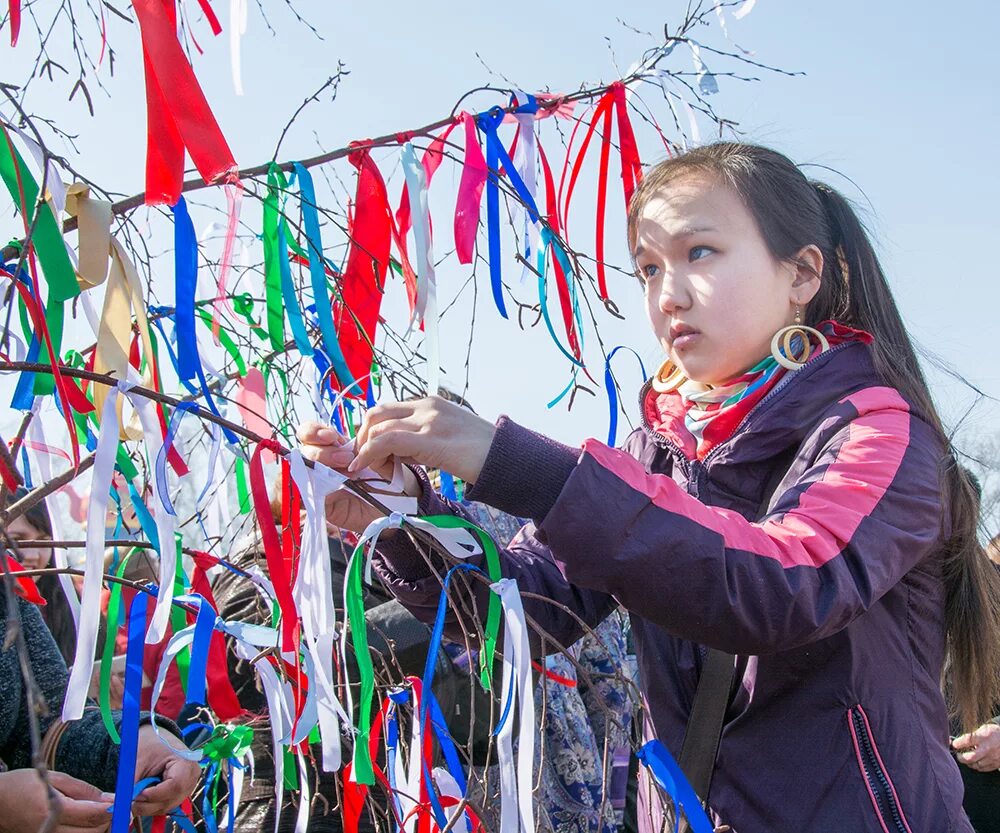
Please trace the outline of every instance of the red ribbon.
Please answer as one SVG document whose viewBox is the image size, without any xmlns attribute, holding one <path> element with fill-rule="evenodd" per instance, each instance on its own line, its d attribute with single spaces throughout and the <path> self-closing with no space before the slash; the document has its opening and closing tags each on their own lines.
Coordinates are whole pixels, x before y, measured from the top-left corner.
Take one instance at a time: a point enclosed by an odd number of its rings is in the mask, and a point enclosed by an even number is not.
<svg viewBox="0 0 1000 833">
<path fill-rule="evenodd" d="M 0 478 L 10 492 L 14 492 L 22 483 L 21 477 L 9 456 L 11 452 L 5 447 L 0 452 Z M 0 443 L 4 442 L 0 437 Z"/>
<path fill-rule="evenodd" d="M 20 0 L 9 0 L 9 13 L 11 28 L 11 47 L 16 46 L 19 35 L 21 16 Z"/>
<path fill-rule="evenodd" d="M 208 0 L 198 0 L 200 6 L 207 20 L 214 35 L 219 35 L 222 31 L 221 25 Z"/>
<path fill-rule="evenodd" d="M 574 357 L 582 361 L 582 356 L 573 311 L 568 281 L 559 260 L 553 250 L 550 254 L 556 281 L 556 285 L 567 338 Z M 544 175 L 546 194 L 546 220 L 557 237 L 561 235 L 557 197 L 552 172 L 540 140 L 537 145 Z"/>
<path fill-rule="evenodd" d="M 237 169 L 233 156 L 176 36 L 176 12 L 174 0 L 134 0 L 133 5 L 141 28 L 147 93 L 147 132 L 146 204 L 176 204 L 182 189 L 185 146 L 203 179 L 208 183 L 235 179 Z"/>
<path fill-rule="evenodd" d="M 531 665 L 535 670 L 549 679 L 555 682 L 571 688 L 577 687 L 577 680 L 562 676 L 544 667 L 536 661 L 532 661 Z"/>
<path fill-rule="evenodd" d="M 273 585 L 281 616 L 282 651 L 297 652 L 299 633 L 298 617 L 292 593 L 291 583 L 282 554 L 282 547 L 272 514 L 270 500 L 264 477 L 261 455 L 264 450 L 279 451 L 281 447 L 273 441 L 263 440 L 257 444 L 250 462 L 250 481 L 253 503 L 260 529 L 269 576 Z"/>
<path fill-rule="evenodd" d="M 627 111 L 624 84 L 615 81 L 599 101 L 571 172 L 563 213 L 564 222 L 568 223 L 568 215 L 574 188 L 591 139 L 600 120 L 601 124 L 601 148 L 596 217 L 596 244 L 595 249 L 599 295 L 604 301 L 608 300 L 606 269 L 604 261 L 604 233 L 608 166 L 611 147 L 612 115 L 617 117 L 621 163 L 621 173 L 626 212 L 635 189 L 643 176 L 635 139 Z"/>
<path fill-rule="evenodd" d="M 10 279 L 20 295 L 27 309 L 36 333 L 41 333 L 43 341 L 47 348 L 57 393 L 61 404 L 61 411 L 70 436 L 74 470 L 79 467 L 80 459 L 76 428 L 72 418 L 70 396 L 68 389 L 72 388 L 82 399 L 86 406 L 80 413 L 89 413 L 94 407 L 76 386 L 70 385 L 60 371 L 60 364 L 53 348 L 43 309 L 24 285 L 5 270 L 0 269 L 0 273 Z M 31 262 L 31 278 L 36 296 L 39 291 L 37 276 L 37 264 L 29 242 L 29 258 Z"/>
<path fill-rule="evenodd" d="M 16 595 L 33 604 L 44 606 L 48 603 L 41 595 L 34 580 L 29 576 L 19 576 L 14 575 L 15 583 L 14 589 Z M 7 565 L 12 574 L 22 572 L 26 569 L 9 554 L 7 554 Z"/>
<path fill-rule="evenodd" d="M 385 183 L 367 148 L 352 150 L 347 159 L 359 171 L 353 220 L 349 228 L 351 243 L 342 283 L 342 301 L 336 304 L 334 314 L 342 350 L 347 364 L 363 393 L 367 391 L 368 381 L 365 377 L 370 373 L 373 356 L 374 339 L 390 256 L 391 218 Z"/>
</svg>

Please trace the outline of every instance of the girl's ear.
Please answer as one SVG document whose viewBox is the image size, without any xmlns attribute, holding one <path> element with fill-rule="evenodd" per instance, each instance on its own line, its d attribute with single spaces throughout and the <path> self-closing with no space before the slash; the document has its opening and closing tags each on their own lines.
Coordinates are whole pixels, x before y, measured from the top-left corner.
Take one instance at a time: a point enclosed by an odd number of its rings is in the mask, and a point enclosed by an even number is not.
<svg viewBox="0 0 1000 833">
<path fill-rule="evenodd" d="M 824 260 L 821 250 L 815 244 L 810 244 L 799 251 L 791 261 L 794 268 L 794 272 L 790 296 L 791 300 L 799 306 L 805 306 L 812 300 L 819 291 L 823 272 Z"/>
</svg>

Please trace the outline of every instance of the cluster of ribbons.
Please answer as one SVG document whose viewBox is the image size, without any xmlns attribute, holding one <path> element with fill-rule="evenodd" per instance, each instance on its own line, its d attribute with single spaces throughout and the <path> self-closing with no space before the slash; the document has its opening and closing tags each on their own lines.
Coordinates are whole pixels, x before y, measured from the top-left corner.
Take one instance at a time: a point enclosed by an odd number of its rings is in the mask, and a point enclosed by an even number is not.
<svg viewBox="0 0 1000 833">
<path fill-rule="evenodd" d="M 80 718 L 95 657 L 100 659 L 100 707 L 108 732 L 121 749 L 112 831 L 128 830 L 135 777 L 144 646 L 166 643 L 153 688 L 153 717 L 170 668 L 179 669 L 186 703 L 205 716 L 189 729 L 203 736 L 182 753 L 206 768 L 202 814 L 210 831 L 218 827 L 223 793 L 230 827 L 252 767 L 251 734 L 226 671 L 227 638 L 240 658 L 252 663 L 267 697 L 279 808 L 290 768 L 302 791 L 296 829 L 305 830 L 310 802 L 306 762 L 313 744 L 320 744 L 322 770 L 343 772 L 346 829 L 355 830 L 368 789 L 378 781 L 390 792 L 399 829 L 421 833 L 447 828 L 461 805 L 460 829 L 479 829 L 479 819 L 463 801 L 468 781 L 433 691 L 434 668 L 448 610 L 452 577 L 463 572 L 491 587 L 479 654 L 479 682 L 487 691 L 498 686 L 503 711 L 495 731 L 502 774 L 501 831 L 534 831 L 531 795 L 535 734 L 532 670 L 525 617 L 516 583 L 502 576 L 496 546 L 483 531 L 452 516 L 418 518 L 412 499 L 382 497 L 392 514 L 366 529 L 350 559 L 343 603 L 347 622 L 338 622 L 332 592 L 324 506 L 328 496 L 345 485 L 344 476 L 285 451 L 272 437 L 289 437 L 293 427 L 270 415 L 292 413 L 289 371 L 268 358 L 296 351 L 313 366 L 315 410 L 352 437 L 360 407 L 374 405 L 381 378 L 374 348 L 388 279 L 401 276 L 410 309 L 409 329 L 423 331 L 426 391 L 438 392 L 441 354 L 435 244 L 428 192 L 447 152 L 461 136 L 464 152 L 451 225 L 457 261 L 468 266 L 476 259 L 483 199 L 491 297 L 501 317 L 508 318 L 501 197 L 514 197 L 514 236 L 522 282 L 533 278 L 546 331 L 570 367 L 570 382 L 548 405 L 559 403 L 586 370 L 578 268 L 568 246 L 570 207 L 595 135 L 599 140 L 594 242 L 598 295 L 610 306 L 604 235 L 612 148 L 618 156 L 625 209 L 643 175 L 624 82 L 613 83 L 599 96 L 589 116 L 576 118 L 570 100 L 521 92 L 483 113 L 460 112 L 420 152 L 411 134 L 398 137 L 404 186 L 394 211 L 371 141 L 355 142 L 347 159 L 358 175 L 348 215 L 346 256 L 337 264 L 327 255 L 313 175 L 302 163 L 272 164 L 267 172 L 260 233 L 264 262 L 262 293 L 231 291 L 243 192 L 233 155 L 178 40 L 176 0 L 134 0 L 144 56 L 147 115 L 146 203 L 170 205 L 174 226 L 174 305 L 150 306 L 129 251 L 112 231 L 113 209 L 83 185 L 64 186 L 56 165 L 29 136 L 0 122 L 0 176 L 20 217 L 26 243 L 16 264 L 0 264 L 0 280 L 11 287 L 23 339 L 6 326 L 0 358 L 47 368 L 20 372 L 11 406 L 38 414 L 43 397 L 52 396 L 69 434 L 69 454 L 47 443 L 41 418 L 32 420 L 17 453 L 0 455 L 0 476 L 8 487 L 51 480 L 53 456 L 79 469 L 84 451 L 92 454 L 83 586 L 79 600 L 68 575 L 60 576 L 77 625 L 79 640 L 62 718 Z M 383 530 L 404 526 L 431 538 L 460 561 L 445 578 L 424 675 L 388 692 L 376 714 L 376 680 L 365 633 L 363 595 L 373 549 Z M 120 534 L 129 512 L 158 556 L 159 574 L 151 591 L 128 594 L 112 584 L 106 616 L 127 633 L 123 711 L 118 721 L 109 706 L 116 628 L 98 645 L 108 513 Z M 197 480 L 196 516 L 206 539 L 219 538 L 231 495 L 230 470 L 240 512 L 257 516 L 268 570 L 245 571 L 204 552 L 182 550 L 172 492 L 179 477 Z M 211 293 L 199 288 L 200 240 L 182 193 L 185 153 L 206 182 L 224 187 L 227 207 L 221 258 Z M 208 574 L 230 569 L 254 585 L 274 613 L 272 627 L 219 618 Z M 647 746 L 642 760 L 698 830 L 697 802 L 665 750 Z M 561 169 L 552 167 L 536 127 L 540 118 L 574 119 Z M 189 416 L 202 421 L 210 438 L 206 466 L 188 468 L 181 425 Z M 78 303 L 94 344 L 79 352 L 63 345 L 66 302 Z M 163 367 L 170 367 L 189 398 L 169 409 L 154 395 L 164 393 Z M 617 433 L 617 387 L 611 364 L 618 347 L 604 360 L 612 445 Z M 233 0 L 233 74 L 240 90 L 238 40 L 246 24 L 246 4 Z M 716 84 L 693 41 L 688 41 L 703 94 Z M 20 1 L 8 0 L 12 44 L 19 37 Z M 234 409 L 254 444 L 248 449 L 226 418 Z M 276 465 L 279 518 L 273 514 L 267 467 Z M 29 601 L 43 603 L 33 582 L 22 577 L 17 591 Z M 348 641 L 357 660 L 359 680 L 345 681 Z M 61 229 L 64 219 L 76 221 L 78 245 L 68 247 Z M 109 375 L 115 384 L 82 381 L 67 369 Z M 504 632 L 500 683 L 492 675 L 501 625 Z M 215 35 L 222 30 L 208 0 L 198 1 Z M 112 571 L 122 577 L 131 554 L 117 552 Z M 191 828 L 186 807 L 172 815 L 180 829 Z M 212 363 L 222 348 L 235 373 Z M 354 739 L 348 762 L 340 743 L 345 732 Z M 561 326 L 548 310 L 552 282 Z M 53 511 L 53 535 L 64 538 L 59 512 Z M 689 108 L 660 75 L 665 94 Z M 442 488 L 454 494 L 454 480 L 442 473 Z M 505 124 L 515 130 L 509 145 L 500 136 Z M 482 555 L 483 570 L 463 561 Z M 66 553 L 59 550 L 55 566 L 66 567 Z M 19 147 L 36 162 L 33 174 Z M 433 766 L 437 748 L 446 766 Z"/>
</svg>

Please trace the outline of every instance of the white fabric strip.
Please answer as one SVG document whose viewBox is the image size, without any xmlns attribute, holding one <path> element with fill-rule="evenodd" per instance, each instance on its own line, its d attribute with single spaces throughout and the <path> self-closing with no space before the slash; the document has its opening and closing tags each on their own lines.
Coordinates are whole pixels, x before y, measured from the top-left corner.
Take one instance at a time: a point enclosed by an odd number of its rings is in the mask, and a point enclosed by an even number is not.
<svg viewBox="0 0 1000 833">
<path fill-rule="evenodd" d="M 103 581 L 105 527 L 109 495 L 119 436 L 115 409 L 121 387 L 128 383 L 121 383 L 111 388 L 104 404 L 92 475 L 86 534 L 86 553 L 80 618 L 73 666 L 70 673 L 62 714 L 63 721 L 76 720 L 82 716 L 90 685 L 101 614 L 100 598 Z"/>
</svg>

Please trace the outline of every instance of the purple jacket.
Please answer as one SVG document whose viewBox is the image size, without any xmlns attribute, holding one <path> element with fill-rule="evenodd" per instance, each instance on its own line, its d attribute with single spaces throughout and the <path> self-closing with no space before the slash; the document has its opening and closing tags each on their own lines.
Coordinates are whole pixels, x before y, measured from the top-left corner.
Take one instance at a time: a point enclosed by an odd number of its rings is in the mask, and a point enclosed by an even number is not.
<svg viewBox="0 0 1000 833">
<path fill-rule="evenodd" d="M 738 655 L 742 679 L 727 711 L 710 802 L 716 820 L 739 833 L 863 833 L 972 833 L 962 807 L 963 783 L 949 749 L 948 720 L 940 688 L 945 646 L 941 538 L 947 527 L 939 483 L 943 451 L 934 431 L 894 390 L 879 383 L 866 345 L 851 342 L 832 349 L 785 378 L 704 461 L 689 460 L 669 438 L 681 430 L 677 397 L 643 393 L 644 424 L 618 451 L 590 439 L 579 453 L 502 419 L 480 479 L 468 497 L 534 520 L 501 555 L 503 572 L 527 590 L 566 604 L 592 626 L 619 603 L 629 611 L 652 734 L 678 756 L 707 645 Z M 403 535 L 381 544 L 375 567 L 396 595 L 420 618 L 432 619 L 441 584 Z M 525 598 L 526 612 L 565 646 L 582 633 L 575 620 L 553 605 Z M 659 829 L 662 800 L 648 784 L 640 786 L 640 829 Z M 422 513 L 461 513 L 461 509 L 429 491 L 426 485 Z"/>
</svg>

